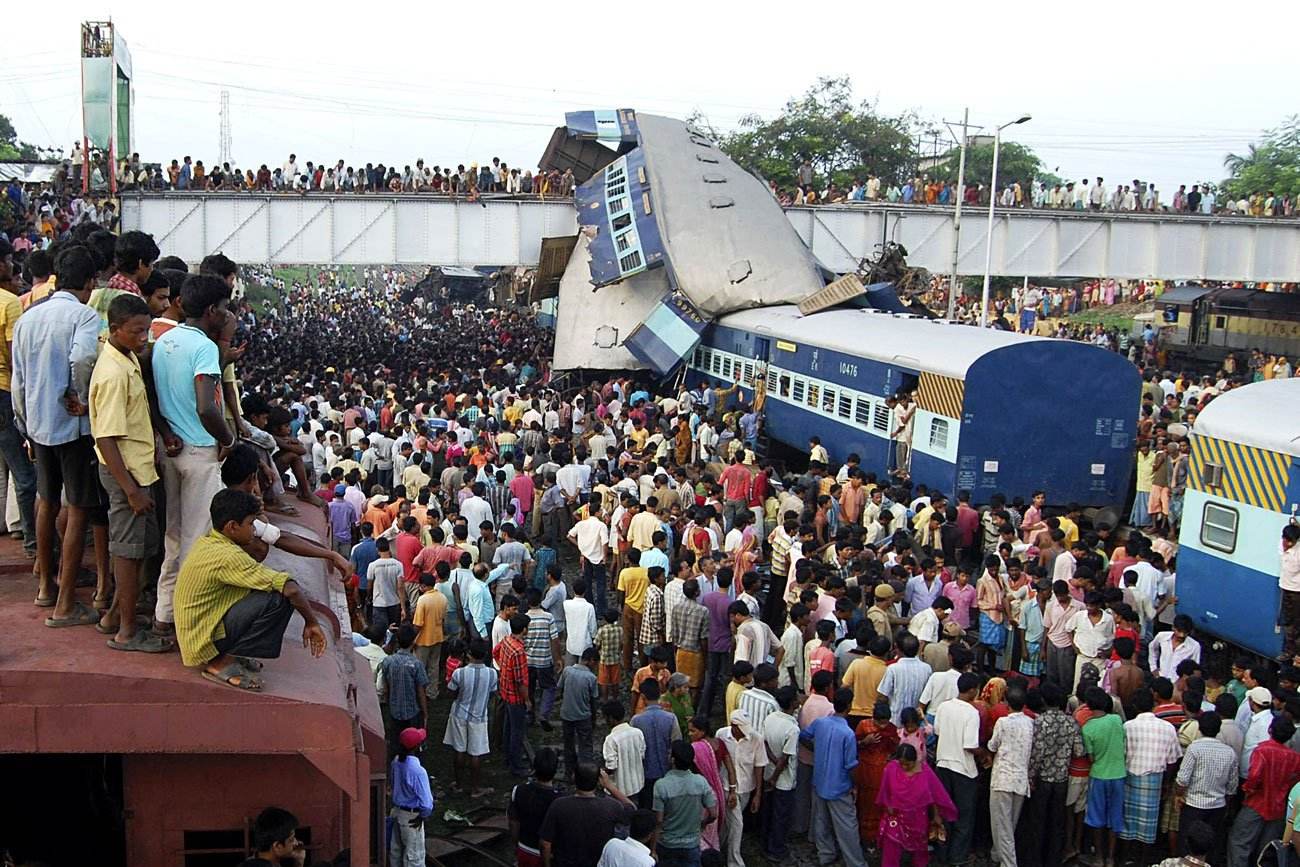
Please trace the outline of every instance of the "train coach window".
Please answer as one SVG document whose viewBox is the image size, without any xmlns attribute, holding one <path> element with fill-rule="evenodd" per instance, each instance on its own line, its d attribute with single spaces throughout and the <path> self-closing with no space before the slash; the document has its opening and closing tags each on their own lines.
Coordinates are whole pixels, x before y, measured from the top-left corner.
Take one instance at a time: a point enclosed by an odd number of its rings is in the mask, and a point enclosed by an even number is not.
<svg viewBox="0 0 1300 867">
<path fill-rule="evenodd" d="M 693 366 L 697 368 L 697 369 L 701 367 L 704 359 L 706 350 L 702 348 L 697 348 L 695 352 Z"/>
<path fill-rule="evenodd" d="M 873 411 L 872 426 L 876 431 L 883 432 L 888 432 L 889 428 L 889 423 L 890 411 L 887 405 L 883 401 L 876 404 Z"/>
<path fill-rule="evenodd" d="M 806 405 L 810 408 L 817 409 L 820 395 L 820 386 L 815 383 L 809 383 L 807 400 Z"/>
<path fill-rule="evenodd" d="M 1216 329 L 1226 329 L 1226 316 L 1220 315 L 1216 315 L 1214 318 L 1214 322 L 1213 327 Z"/>
<path fill-rule="evenodd" d="M 838 405 L 838 415 L 844 419 L 849 419 L 852 414 L 853 398 L 841 392 Z"/>
<path fill-rule="evenodd" d="M 1200 471 L 1201 479 L 1203 484 L 1208 487 L 1222 487 L 1223 473 L 1223 466 L 1212 462 L 1208 461 L 1202 464 Z"/>
<path fill-rule="evenodd" d="M 857 397 L 855 401 L 854 412 L 854 421 L 859 425 L 865 428 L 869 427 L 871 419 L 871 404 L 869 400 L 862 397 Z"/>
<path fill-rule="evenodd" d="M 801 403 L 803 400 L 805 392 L 805 381 L 800 378 L 795 378 L 793 383 L 792 400 L 796 403 Z"/>
<path fill-rule="evenodd" d="M 1212 503 L 1205 503 L 1203 511 L 1200 541 L 1208 547 L 1227 553 L 1233 553 L 1235 549 L 1239 516 L 1235 509 Z"/>
<path fill-rule="evenodd" d="M 935 418 L 931 420 L 929 446 L 935 449 L 946 450 L 948 446 L 949 426 L 949 422 L 943 419 Z"/>
<path fill-rule="evenodd" d="M 778 394 L 782 397 L 789 397 L 791 389 L 791 377 L 787 374 L 781 374 L 778 379 Z"/>
<path fill-rule="evenodd" d="M 743 384 L 752 388 L 754 384 L 755 372 L 754 365 L 749 362 L 744 363 Z"/>
<path fill-rule="evenodd" d="M 836 403 L 836 392 L 830 388 L 826 388 L 824 392 L 822 404 L 822 411 L 830 415 L 834 415 Z"/>
</svg>

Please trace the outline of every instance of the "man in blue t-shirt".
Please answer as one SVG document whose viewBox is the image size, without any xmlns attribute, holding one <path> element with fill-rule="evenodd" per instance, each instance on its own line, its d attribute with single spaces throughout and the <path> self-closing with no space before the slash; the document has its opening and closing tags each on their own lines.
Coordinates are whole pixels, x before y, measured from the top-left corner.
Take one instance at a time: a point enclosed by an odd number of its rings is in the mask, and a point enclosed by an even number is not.
<svg viewBox="0 0 1300 867">
<path fill-rule="evenodd" d="M 195 542 L 211 529 L 209 510 L 212 498 L 222 487 L 219 462 L 236 441 L 222 409 L 220 352 L 215 340 L 230 314 L 227 308 L 231 289 L 221 278 L 205 275 L 189 275 L 182 286 L 182 308 L 187 319 L 158 338 L 152 351 L 152 369 L 160 411 L 165 423 L 162 433 L 167 457 L 162 463 L 167 509 L 164 559 L 158 583 L 155 630 L 167 633 L 174 622 L 172 599 L 181 562 Z"/>
</svg>

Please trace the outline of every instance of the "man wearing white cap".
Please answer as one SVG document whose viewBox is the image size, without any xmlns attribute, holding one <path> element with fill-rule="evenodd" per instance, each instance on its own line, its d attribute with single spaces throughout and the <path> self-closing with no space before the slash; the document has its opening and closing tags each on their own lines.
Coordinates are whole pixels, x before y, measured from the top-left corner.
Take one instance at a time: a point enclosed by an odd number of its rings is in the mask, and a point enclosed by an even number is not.
<svg viewBox="0 0 1300 867">
<path fill-rule="evenodd" d="M 1272 708 L 1272 692 L 1264 686 L 1256 686 L 1248 690 L 1246 698 L 1250 705 L 1251 713 L 1244 740 L 1240 763 L 1240 776 L 1243 780 L 1248 774 L 1251 757 L 1257 746 L 1268 738 L 1268 729 L 1273 717 Z"/>
<path fill-rule="evenodd" d="M 754 730 L 749 713 L 738 708 L 730 716 L 729 725 L 719 729 L 715 736 L 725 744 L 732 761 L 736 777 L 727 784 L 727 794 L 736 793 L 734 805 L 730 806 L 724 825 L 723 847 L 727 858 L 727 867 L 746 867 L 741 853 L 741 840 L 743 828 L 743 813 L 747 807 L 756 814 L 761 808 L 764 769 L 768 763 L 765 742 L 761 733 Z"/>
</svg>

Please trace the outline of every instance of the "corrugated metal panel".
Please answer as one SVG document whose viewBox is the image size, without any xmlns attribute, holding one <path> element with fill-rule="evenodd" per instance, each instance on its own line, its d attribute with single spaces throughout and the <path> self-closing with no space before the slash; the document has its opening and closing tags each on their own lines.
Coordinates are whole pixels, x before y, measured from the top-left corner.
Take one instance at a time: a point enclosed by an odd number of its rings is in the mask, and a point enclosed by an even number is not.
<svg viewBox="0 0 1300 867">
<path fill-rule="evenodd" d="M 1268 450 L 1194 433 L 1191 439 L 1191 463 L 1188 476 L 1188 487 L 1275 512 L 1283 511 L 1290 477 L 1291 457 Z"/>
<path fill-rule="evenodd" d="M 800 301 L 798 305 L 799 312 L 803 315 L 808 315 L 828 308 L 860 295 L 865 291 L 865 287 L 856 274 L 851 273 L 843 276 Z"/>
<path fill-rule="evenodd" d="M 918 407 L 933 413 L 955 419 L 961 419 L 965 385 L 963 381 L 950 377 L 926 372 L 922 372 L 919 377 L 916 399 Z"/>
</svg>

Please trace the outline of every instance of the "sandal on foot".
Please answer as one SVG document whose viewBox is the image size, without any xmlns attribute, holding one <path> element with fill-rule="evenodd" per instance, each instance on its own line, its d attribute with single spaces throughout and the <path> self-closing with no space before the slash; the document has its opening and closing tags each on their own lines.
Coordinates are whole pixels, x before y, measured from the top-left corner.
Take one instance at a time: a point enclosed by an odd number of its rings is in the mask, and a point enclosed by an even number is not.
<svg viewBox="0 0 1300 867">
<path fill-rule="evenodd" d="M 101 597 L 97 595 L 92 598 L 91 606 L 97 610 L 102 611 L 107 610 L 111 605 L 111 597 Z"/>
<path fill-rule="evenodd" d="M 260 691 L 264 685 L 261 679 L 256 677 L 245 670 L 237 663 L 230 663 L 218 672 L 214 673 L 204 669 L 201 673 L 204 678 L 214 683 L 236 689 L 247 691 Z"/>
<path fill-rule="evenodd" d="M 45 626 L 52 628 L 59 628 L 98 624 L 100 617 L 98 613 L 83 603 L 77 602 L 68 617 L 47 617 L 44 622 Z"/>
<path fill-rule="evenodd" d="M 34 605 L 41 608 L 50 608 L 55 607 L 57 600 L 54 598 L 47 598 L 43 599 L 38 597 L 34 601 Z"/>
<path fill-rule="evenodd" d="M 115 625 L 107 627 L 103 626 L 102 617 L 95 625 L 96 630 L 102 634 L 109 635 L 115 635 L 118 631 L 119 627 Z M 144 616 L 137 616 L 134 618 L 135 624 L 138 628 L 147 628 L 150 624 L 151 618 Z"/>
<path fill-rule="evenodd" d="M 121 643 L 113 639 L 107 640 L 107 646 L 112 649 L 120 651 L 131 651 L 147 653 L 165 653 L 171 650 L 174 646 L 172 642 L 159 636 L 154 635 L 146 630 L 137 630 L 129 642 Z"/>
<path fill-rule="evenodd" d="M 235 658 L 239 665 L 249 672 L 256 673 L 263 670 L 264 664 L 259 660 L 247 657 L 237 656 Z"/>
</svg>

